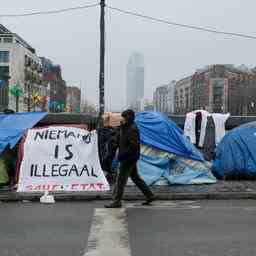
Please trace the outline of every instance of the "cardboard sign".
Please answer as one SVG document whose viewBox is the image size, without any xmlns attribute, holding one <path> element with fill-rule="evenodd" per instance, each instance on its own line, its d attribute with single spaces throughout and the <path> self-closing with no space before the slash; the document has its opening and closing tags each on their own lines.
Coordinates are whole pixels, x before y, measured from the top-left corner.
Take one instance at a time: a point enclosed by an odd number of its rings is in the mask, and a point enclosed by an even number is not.
<svg viewBox="0 0 256 256">
<path fill-rule="evenodd" d="M 105 191 L 110 189 L 107 181 L 101 168 L 98 155 L 98 137 L 96 131 L 90 132 L 84 129 L 72 127 L 58 126 L 50 126 L 50 127 L 39 129 L 30 129 L 27 134 L 23 147 L 23 158 L 21 163 L 19 180 L 18 185 L 18 192 L 47 191 Z"/>
</svg>

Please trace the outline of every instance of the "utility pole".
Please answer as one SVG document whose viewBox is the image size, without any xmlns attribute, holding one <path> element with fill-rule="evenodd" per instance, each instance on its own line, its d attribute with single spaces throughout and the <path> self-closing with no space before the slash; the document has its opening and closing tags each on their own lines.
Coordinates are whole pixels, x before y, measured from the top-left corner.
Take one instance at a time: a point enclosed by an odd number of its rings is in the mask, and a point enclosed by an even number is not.
<svg viewBox="0 0 256 256">
<path fill-rule="evenodd" d="M 105 0 L 101 0 L 100 4 L 101 6 L 100 25 L 100 65 L 99 84 L 99 125 L 101 128 L 102 124 L 102 115 L 104 114 L 105 106 L 104 84 L 105 76 L 105 31 Z"/>
</svg>

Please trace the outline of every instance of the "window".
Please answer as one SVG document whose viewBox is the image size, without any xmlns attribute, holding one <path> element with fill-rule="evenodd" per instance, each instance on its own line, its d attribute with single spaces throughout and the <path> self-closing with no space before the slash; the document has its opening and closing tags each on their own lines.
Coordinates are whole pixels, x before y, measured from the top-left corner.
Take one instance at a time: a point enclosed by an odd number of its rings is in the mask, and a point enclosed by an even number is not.
<svg viewBox="0 0 256 256">
<path fill-rule="evenodd" d="M 3 38 L 3 42 L 6 43 L 12 43 L 13 41 L 12 37 L 5 37 L 7 38 Z"/>
<path fill-rule="evenodd" d="M 1 62 L 4 63 L 8 63 L 9 61 L 9 51 L 0 51 L 0 64 Z"/>
</svg>

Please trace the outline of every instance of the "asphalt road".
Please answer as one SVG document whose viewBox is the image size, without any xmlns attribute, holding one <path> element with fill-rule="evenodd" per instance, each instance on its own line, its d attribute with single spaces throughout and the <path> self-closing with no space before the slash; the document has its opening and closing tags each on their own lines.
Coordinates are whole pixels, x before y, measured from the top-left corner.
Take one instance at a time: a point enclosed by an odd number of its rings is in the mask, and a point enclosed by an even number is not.
<svg viewBox="0 0 256 256">
<path fill-rule="evenodd" d="M 124 209 L 109 210 L 103 208 L 104 202 L 58 202 L 52 205 L 44 205 L 37 203 L 0 203 L 0 256 L 52 256 L 56 255 L 65 256 L 92 256 L 96 255 L 113 256 L 141 256 L 145 255 L 174 256 L 213 256 L 217 255 L 226 256 L 249 256 L 256 255 L 256 201 L 248 200 L 238 201 L 182 201 L 156 202 L 153 207 L 141 207 L 139 202 L 127 202 Z"/>
</svg>

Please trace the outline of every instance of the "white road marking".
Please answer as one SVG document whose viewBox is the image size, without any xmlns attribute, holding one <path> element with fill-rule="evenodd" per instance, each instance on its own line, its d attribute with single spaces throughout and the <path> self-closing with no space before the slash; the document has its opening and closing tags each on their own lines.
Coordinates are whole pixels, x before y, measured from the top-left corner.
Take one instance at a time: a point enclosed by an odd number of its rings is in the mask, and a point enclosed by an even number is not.
<svg viewBox="0 0 256 256">
<path fill-rule="evenodd" d="M 248 207 L 244 208 L 244 210 L 251 211 L 256 211 L 256 207 Z"/>
<path fill-rule="evenodd" d="M 125 203 L 121 209 L 112 209 L 96 208 L 94 212 L 87 248 L 83 256 L 131 256 L 131 251 L 129 241 L 129 236 L 126 221 L 126 209 L 135 208 L 139 208 L 153 210 L 161 209 L 178 210 L 186 210 L 197 209 L 201 207 L 196 205 L 192 205 L 194 201 L 157 201 L 148 206 L 142 206 L 140 202 L 130 203 Z"/>
<path fill-rule="evenodd" d="M 157 202 L 153 202 L 150 206 L 144 206 L 140 204 L 142 203 L 127 203 L 123 206 L 126 208 L 139 208 L 152 210 L 161 209 L 180 210 L 198 209 L 201 208 L 200 206 L 196 205 L 189 205 L 194 203 L 194 201 L 181 201 L 177 202 L 173 201 L 155 201 Z"/>
<path fill-rule="evenodd" d="M 126 208 L 118 209 L 102 209 L 96 208 L 94 214 L 92 224 L 88 241 L 87 249 L 84 256 L 131 256 L 131 251 L 129 243 L 129 236 L 127 227 L 126 222 Z"/>
</svg>

